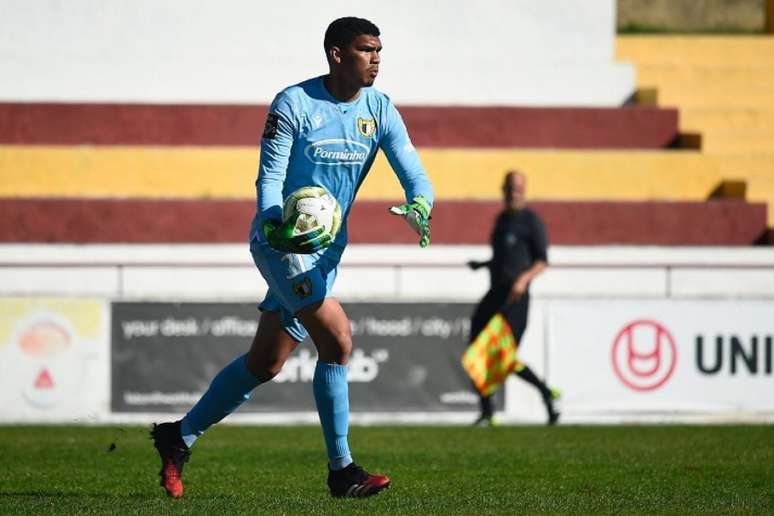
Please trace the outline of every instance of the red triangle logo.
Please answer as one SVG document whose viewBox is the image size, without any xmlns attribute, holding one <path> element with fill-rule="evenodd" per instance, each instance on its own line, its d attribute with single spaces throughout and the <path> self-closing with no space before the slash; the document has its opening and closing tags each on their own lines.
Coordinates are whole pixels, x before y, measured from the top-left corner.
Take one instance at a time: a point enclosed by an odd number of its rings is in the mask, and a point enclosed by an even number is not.
<svg viewBox="0 0 774 516">
<path fill-rule="evenodd" d="M 34 384 L 35 388 L 40 389 L 50 389 L 54 387 L 54 383 L 48 371 L 44 367 L 40 372 Z"/>
</svg>

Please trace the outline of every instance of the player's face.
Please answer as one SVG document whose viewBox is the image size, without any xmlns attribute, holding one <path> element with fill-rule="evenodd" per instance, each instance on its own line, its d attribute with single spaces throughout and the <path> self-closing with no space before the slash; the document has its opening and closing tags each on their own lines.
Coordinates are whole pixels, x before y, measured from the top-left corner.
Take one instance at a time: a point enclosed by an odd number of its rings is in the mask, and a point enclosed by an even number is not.
<svg viewBox="0 0 774 516">
<path fill-rule="evenodd" d="M 374 82 L 379 70 L 380 58 L 379 54 L 382 49 L 382 44 L 378 37 L 370 35 L 359 35 L 342 51 L 340 65 L 342 73 L 354 84 L 364 87 L 371 86 Z"/>
<path fill-rule="evenodd" d="M 526 183 L 526 179 L 521 173 L 511 173 L 506 176 L 503 188 L 505 202 L 509 207 L 514 208 L 519 207 L 525 201 Z"/>
</svg>

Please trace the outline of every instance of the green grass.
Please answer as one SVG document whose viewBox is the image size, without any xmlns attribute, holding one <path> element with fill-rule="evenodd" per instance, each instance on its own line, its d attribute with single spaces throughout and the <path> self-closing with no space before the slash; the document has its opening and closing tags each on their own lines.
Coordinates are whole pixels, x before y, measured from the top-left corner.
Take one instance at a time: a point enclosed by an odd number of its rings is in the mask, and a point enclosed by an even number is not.
<svg viewBox="0 0 774 516">
<path fill-rule="evenodd" d="M 735 426 L 507 427 L 485 428 L 443 427 L 354 427 L 349 438 L 359 463 L 393 477 L 393 487 L 376 497 L 359 500 L 332 500 L 327 493 L 322 438 L 318 427 L 220 427 L 213 428 L 197 445 L 185 472 L 186 492 L 182 500 L 167 499 L 157 484 L 158 461 L 145 428 L 65 427 L 0 427 L 0 513 L 73 514 L 162 514 L 173 513 L 210 514 L 258 513 L 273 514 L 504 514 L 568 513 L 583 514 L 757 514 L 774 512 L 774 428 L 767 426 Z"/>
</svg>

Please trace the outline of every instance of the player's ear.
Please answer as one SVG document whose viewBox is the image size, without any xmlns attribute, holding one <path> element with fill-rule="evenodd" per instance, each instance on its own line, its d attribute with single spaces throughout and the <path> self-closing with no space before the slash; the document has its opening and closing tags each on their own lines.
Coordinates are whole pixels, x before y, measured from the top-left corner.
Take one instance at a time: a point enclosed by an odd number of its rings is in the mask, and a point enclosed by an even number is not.
<svg viewBox="0 0 774 516">
<path fill-rule="evenodd" d="M 341 63 L 342 54 L 340 48 L 336 46 L 332 46 L 328 51 L 328 57 L 329 63 L 333 64 L 333 63 L 337 64 Z"/>
</svg>

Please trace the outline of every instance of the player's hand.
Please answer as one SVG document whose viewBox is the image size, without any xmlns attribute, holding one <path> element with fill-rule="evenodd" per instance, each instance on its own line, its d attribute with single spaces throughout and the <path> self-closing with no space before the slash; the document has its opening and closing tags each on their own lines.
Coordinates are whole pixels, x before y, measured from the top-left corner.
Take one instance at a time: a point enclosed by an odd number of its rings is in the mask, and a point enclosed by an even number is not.
<svg viewBox="0 0 774 516">
<path fill-rule="evenodd" d="M 296 254 L 312 254 L 328 247 L 332 241 L 331 235 L 326 232 L 326 227 L 318 227 L 303 233 L 295 235 L 293 233 L 294 227 L 299 214 L 297 213 L 288 219 L 285 223 L 281 223 L 271 220 L 264 222 L 263 226 L 264 234 L 270 246 L 276 250 Z"/>
<path fill-rule="evenodd" d="M 411 203 L 391 207 L 389 210 L 391 214 L 402 216 L 416 233 L 420 236 L 420 240 L 419 245 L 424 248 L 430 244 L 430 228 L 429 224 L 431 207 L 424 197 L 418 196 L 413 198 Z"/>
<path fill-rule="evenodd" d="M 529 281 L 522 276 L 520 276 L 513 284 L 510 290 L 508 297 L 507 303 L 509 304 L 516 301 L 522 297 L 526 292 L 528 287 Z"/>
<path fill-rule="evenodd" d="M 480 262 L 472 260 L 467 262 L 467 266 L 471 269 L 475 271 L 486 265 L 486 263 L 484 262 Z"/>
</svg>

